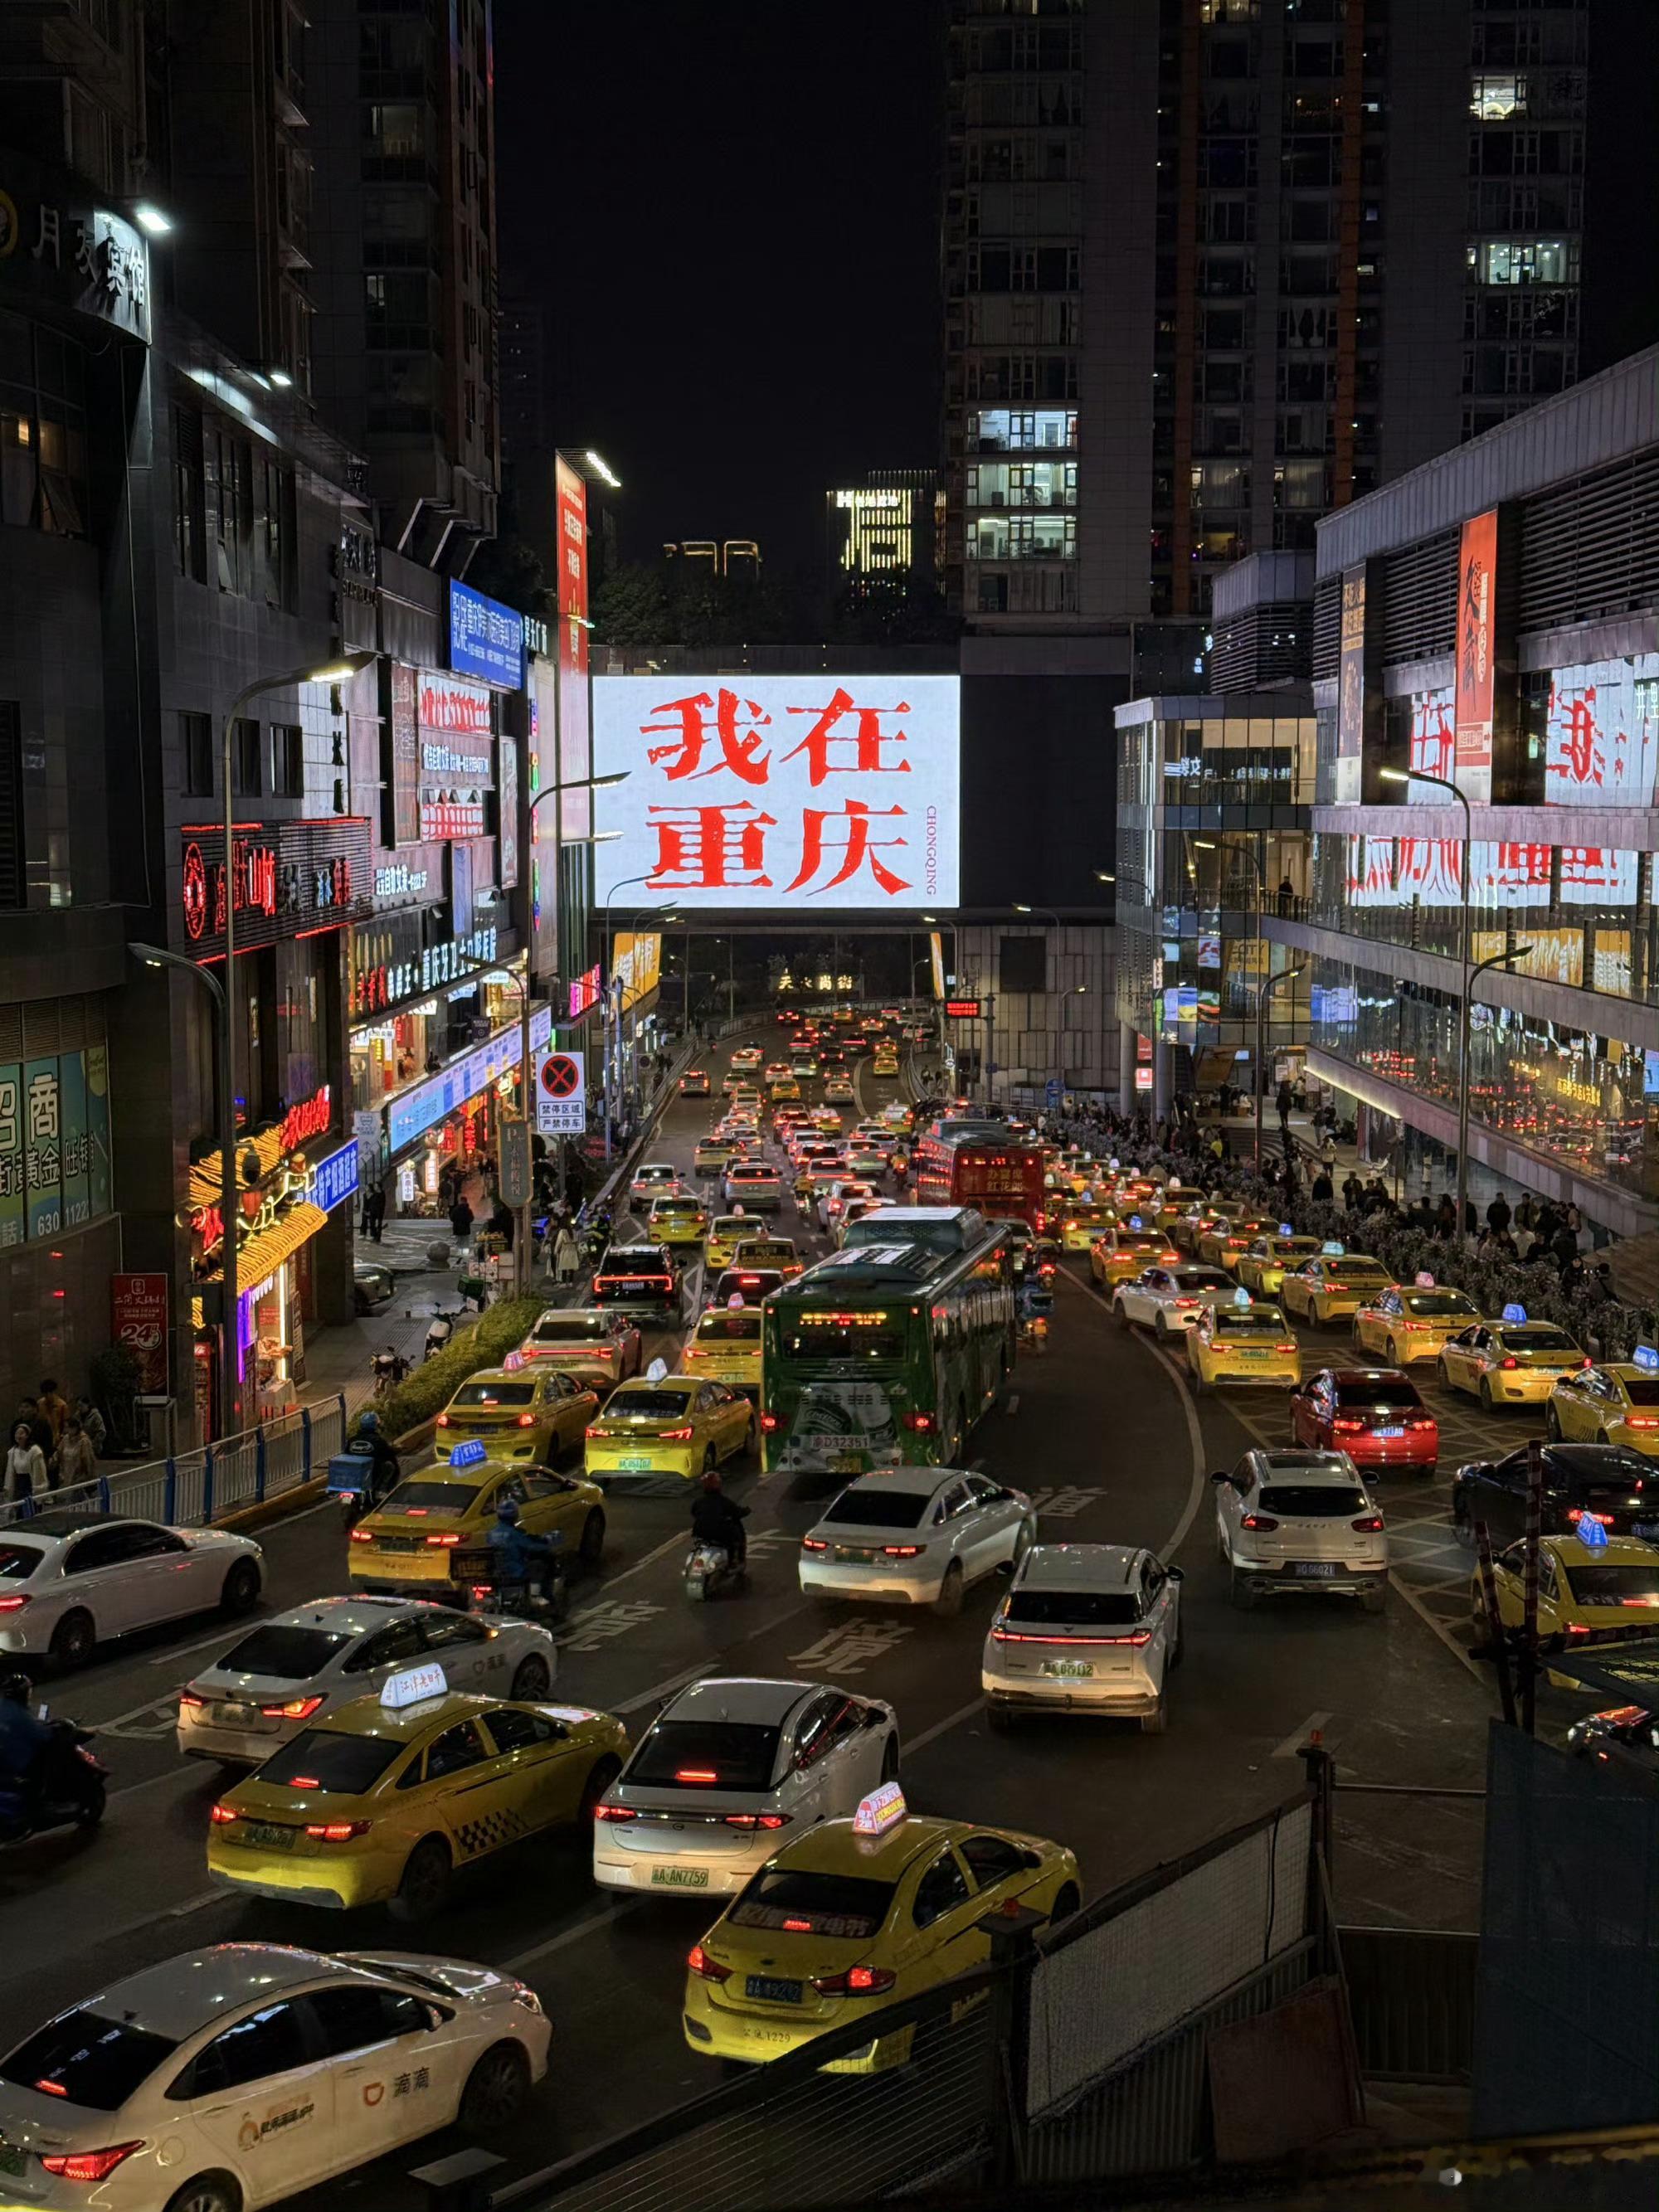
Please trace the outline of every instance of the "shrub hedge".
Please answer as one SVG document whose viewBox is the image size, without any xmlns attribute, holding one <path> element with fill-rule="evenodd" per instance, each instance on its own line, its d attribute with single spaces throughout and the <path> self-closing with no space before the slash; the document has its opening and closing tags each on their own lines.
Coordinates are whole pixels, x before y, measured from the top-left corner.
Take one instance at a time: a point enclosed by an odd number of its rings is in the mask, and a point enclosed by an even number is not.
<svg viewBox="0 0 1659 2212">
<path fill-rule="evenodd" d="M 393 1441 L 432 1419 L 466 1378 L 481 1369 L 495 1365 L 522 1342 L 548 1301 L 541 1297 L 519 1297 L 502 1300 L 457 1331 L 445 1349 L 414 1369 L 405 1380 L 373 1406 L 383 1431 Z M 361 1431 L 362 1412 L 353 1420 L 351 1433 Z"/>
</svg>

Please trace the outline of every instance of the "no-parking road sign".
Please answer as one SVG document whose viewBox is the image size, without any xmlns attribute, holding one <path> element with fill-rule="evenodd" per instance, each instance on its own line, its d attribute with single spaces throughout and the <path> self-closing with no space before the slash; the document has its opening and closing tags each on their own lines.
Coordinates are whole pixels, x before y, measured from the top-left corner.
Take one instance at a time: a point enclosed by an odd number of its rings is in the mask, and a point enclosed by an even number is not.
<svg viewBox="0 0 1659 2212">
<path fill-rule="evenodd" d="M 537 1128 L 543 1135 L 580 1135 L 585 1132 L 586 1114 L 584 1054 L 560 1050 L 544 1054 L 538 1063 L 537 1090 Z"/>
</svg>

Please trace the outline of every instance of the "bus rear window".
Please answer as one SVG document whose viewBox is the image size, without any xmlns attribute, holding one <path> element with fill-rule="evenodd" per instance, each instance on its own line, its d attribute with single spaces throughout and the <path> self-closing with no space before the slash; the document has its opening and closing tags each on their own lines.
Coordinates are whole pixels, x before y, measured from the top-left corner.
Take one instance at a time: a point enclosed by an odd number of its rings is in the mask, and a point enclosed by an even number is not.
<svg viewBox="0 0 1659 2212">
<path fill-rule="evenodd" d="M 880 1312 L 840 1313 L 802 1311 L 787 1314 L 782 1317 L 781 1340 L 785 1358 L 854 1360 L 866 1363 L 895 1363 L 903 1360 L 907 1343 L 902 1316 Z"/>
</svg>

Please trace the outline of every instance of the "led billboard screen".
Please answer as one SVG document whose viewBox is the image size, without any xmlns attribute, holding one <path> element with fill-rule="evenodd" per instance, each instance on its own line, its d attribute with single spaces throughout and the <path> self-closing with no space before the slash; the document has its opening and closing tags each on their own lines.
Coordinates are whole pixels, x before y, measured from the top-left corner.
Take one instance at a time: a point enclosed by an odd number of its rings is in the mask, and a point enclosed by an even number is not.
<svg viewBox="0 0 1659 2212">
<path fill-rule="evenodd" d="M 829 908 L 900 910 L 957 905 L 958 899 L 959 679 L 952 676 L 805 675 L 784 678 L 611 677 L 594 682 L 594 773 L 627 773 L 627 781 L 597 793 L 597 830 L 617 834 L 603 852 L 603 879 L 617 884 L 636 877 L 629 904 L 791 911 L 803 915 Z"/>
</svg>

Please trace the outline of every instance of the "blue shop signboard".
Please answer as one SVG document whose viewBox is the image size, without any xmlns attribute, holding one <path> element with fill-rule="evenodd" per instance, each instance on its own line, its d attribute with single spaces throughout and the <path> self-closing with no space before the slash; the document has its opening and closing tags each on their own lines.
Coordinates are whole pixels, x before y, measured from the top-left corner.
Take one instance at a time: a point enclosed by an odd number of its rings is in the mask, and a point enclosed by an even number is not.
<svg viewBox="0 0 1659 2212">
<path fill-rule="evenodd" d="M 525 667 L 524 619 L 518 612 L 452 578 L 449 584 L 449 665 L 451 670 L 496 687 L 517 690 L 523 689 Z"/>
</svg>

